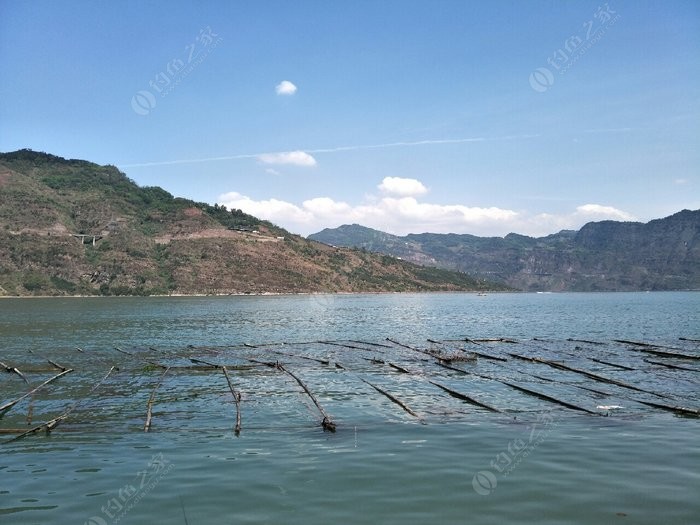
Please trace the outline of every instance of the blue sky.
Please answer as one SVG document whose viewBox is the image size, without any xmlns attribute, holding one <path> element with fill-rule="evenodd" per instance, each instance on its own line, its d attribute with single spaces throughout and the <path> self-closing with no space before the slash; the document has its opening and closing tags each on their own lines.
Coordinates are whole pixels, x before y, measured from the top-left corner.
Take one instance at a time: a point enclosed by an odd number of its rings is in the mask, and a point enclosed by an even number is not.
<svg viewBox="0 0 700 525">
<path fill-rule="evenodd" d="M 240 208 L 302 234 L 354 222 L 399 234 L 424 231 L 503 235 L 511 231 L 539 236 L 604 218 L 648 220 L 700 205 L 700 2 L 590 1 L 317 1 L 201 2 L 0 1 L 0 152 L 26 148 L 118 166 L 140 185 L 159 185 L 176 195 Z"/>
</svg>

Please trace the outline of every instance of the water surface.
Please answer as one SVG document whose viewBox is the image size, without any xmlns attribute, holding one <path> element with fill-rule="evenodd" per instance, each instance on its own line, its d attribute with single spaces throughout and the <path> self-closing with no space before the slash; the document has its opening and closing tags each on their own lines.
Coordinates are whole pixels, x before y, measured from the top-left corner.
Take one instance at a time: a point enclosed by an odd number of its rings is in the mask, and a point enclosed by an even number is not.
<svg viewBox="0 0 700 525">
<path fill-rule="evenodd" d="M 700 455 L 698 420 L 646 406 L 634 400 L 700 407 L 696 362 L 647 355 L 613 339 L 645 341 L 694 355 L 700 354 L 699 344 L 677 338 L 700 339 L 700 295 L 692 293 L 626 293 L 610 294 L 449 294 L 180 298 L 6 299 L 0 301 L 1 362 L 34 370 L 26 375 L 33 386 L 57 373 L 46 364 L 46 358 L 76 369 L 17 405 L 0 420 L 0 428 L 30 427 L 56 417 L 80 399 L 84 399 L 49 437 L 42 433 L 0 446 L 0 522 L 5 523 L 325 523 L 697 523 L 700 518 Z M 439 368 L 429 356 L 386 342 L 387 337 L 418 349 L 473 349 L 510 359 L 505 363 L 483 359 L 454 366 L 517 384 L 606 414 L 595 406 L 621 405 L 606 417 L 580 413 L 512 390 L 503 383 Z M 144 360 L 189 367 L 192 357 L 232 366 L 231 378 L 242 394 L 243 430 L 237 438 L 232 431 L 236 406 L 219 370 L 171 371 L 158 389 L 151 432 L 143 433 L 145 406 L 162 372 Z M 321 430 L 316 408 L 292 381 L 277 370 L 251 365 L 249 358 L 279 360 L 305 380 L 338 425 L 335 434 Z M 514 360 L 509 353 L 553 359 L 643 388 L 650 393 L 631 391 L 534 363 Z M 16 398 L 28 389 L 16 374 L 0 373 L 0 404 Z M 502 410 L 496 414 L 456 399 L 430 385 L 431 379 Z M 394 394 L 419 414 L 418 420 L 361 381 L 366 379 Z M 471 338 L 512 338 L 519 343 L 436 344 L 426 341 Z M 413 373 L 404 375 L 369 359 L 396 362 Z M 91 395 L 87 394 L 113 364 L 121 367 Z M 626 370 L 591 361 L 591 357 L 636 369 Z M 677 370 L 650 363 L 649 359 L 685 367 Z M 328 366 L 298 356 L 329 360 Z M 573 341 L 569 338 L 606 343 L 599 345 Z M 115 352 L 114 345 L 137 356 Z M 339 341 L 345 348 L 318 341 Z"/>
</svg>

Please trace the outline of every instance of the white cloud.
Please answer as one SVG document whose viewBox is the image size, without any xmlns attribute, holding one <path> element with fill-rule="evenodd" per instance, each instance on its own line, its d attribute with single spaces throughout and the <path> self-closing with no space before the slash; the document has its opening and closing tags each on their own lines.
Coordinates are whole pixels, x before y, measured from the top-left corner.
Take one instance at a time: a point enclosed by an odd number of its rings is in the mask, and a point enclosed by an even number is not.
<svg viewBox="0 0 700 525">
<path fill-rule="evenodd" d="M 280 172 L 279 171 L 274 169 L 275 168 L 268 168 L 264 171 L 267 173 L 271 175 L 279 176 L 280 174 Z"/>
<path fill-rule="evenodd" d="M 270 153 L 262 154 L 257 157 L 259 161 L 268 164 L 282 165 L 285 164 L 308 167 L 316 166 L 317 162 L 313 156 L 303 151 L 292 151 L 290 152 Z"/>
<path fill-rule="evenodd" d="M 574 216 L 577 216 L 587 220 L 612 220 L 625 221 L 634 220 L 634 216 L 628 213 L 613 207 L 596 204 L 586 204 L 577 207 Z"/>
<path fill-rule="evenodd" d="M 326 197 L 320 197 L 304 201 L 302 205 L 304 209 L 310 213 L 315 217 L 320 218 L 329 218 L 345 216 L 352 214 L 352 207 L 348 204 L 344 202 L 337 202 L 330 198 Z"/>
<path fill-rule="evenodd" d="M 397 234 L 428 232 L 444 233 L 455 232 L 486 233 L 495 229 L 504 234 L 510 231 L 509 226 L 518 216 L 518 212 L 494 207 L 486 208 L 422 203 L 411 197 L 387 197 L 363 204 L 353 205 L 327 197 L 318 197 L 304 201 L 301 206 L 288 202 L 275 199 L 257 201 L 236 192 L 232 192 L 220 196 L 217 202 L 231 208 L 237 208 L 263 219 L 267 219 L 296 233 L 309 234 L 327 227 L 335 227 L 349 223 L 356 223 Z"/>
<path fill-rule="evenodd" d="M 537 214 L 495 207 L 478 207 L 459 204 L 438 204 L 418 201 L 414 196 L 386 196 L 378 198 L 368 195 L 362 203 L 354 204 L 335 200 L 329 197 L 317 197 L 303 201 L 300 205 L 276 199 L 256 200 L 236 192 L 220 195 L 218 202 L 230 208 L 237 208 L 260 218 L 269 220 L 296 233 L 305 235 L 344 224 L 356 223 L 369 227 L 399 235 L 428 232 L 437 233 L 466 233 L 483 236 L 502 236 L 512 232 L 533 236 L 543 236 L 565 229 L 578 229 L 588 222 L 608 219 L 625 221 L 635 219 L 632 215 L 615 207 L 591 203 L 578 206 L 570 212 Z"/>
<path fill-rule="evenodd" d="M 301 225 L 309 223 L 313 217 L 311 214 L 303 210 L 294 204 L 272 198 L 272 199 L 257 201 L 236 192 L 230 192 L 219 196 L 218 203 L 226 206 L 230 209 L 238 209 L 262 219 L 266 219 L 283 226 L 290 224 Z"/>
<path fill-rule="evenodd" d="M 294 95 L 297 90 L 297 86 L 291 82 L 287 80 L 284 80 L 275 87 L 277 95 Z"/>
<path fill-rule="evenodd" d="M 683 178 L 676 178 L 678 179 L 674 179 L 674 184 L 681 185 L 685 184 L 689 181 L 687 179 Z"/>
<path fill-rule="evenodd" d="M 378 187 L 383 192 L 389 194 L 401 196 L 413 196 L 425 194 L 428 190 L 419 180 L 410 178 L 390 177 L 385 177 L 382 182 Z"/>
<path fill-rule="evenodd" d="M 609 206 L 594 204 L 587 204 L 576 207 L 573 212 L 557 214 L 541 213 L 528 217 L 525 221 L 518 225 L 519 229 L 513 230 L 519 233 L 522 233 L 533 236 L 542 236 L 557 232 L 561 230 L 578 230 L 588 222 L 605 220 L 626 221 L 637 220 L 634 216 L 622 210 Z"/>
</svg>

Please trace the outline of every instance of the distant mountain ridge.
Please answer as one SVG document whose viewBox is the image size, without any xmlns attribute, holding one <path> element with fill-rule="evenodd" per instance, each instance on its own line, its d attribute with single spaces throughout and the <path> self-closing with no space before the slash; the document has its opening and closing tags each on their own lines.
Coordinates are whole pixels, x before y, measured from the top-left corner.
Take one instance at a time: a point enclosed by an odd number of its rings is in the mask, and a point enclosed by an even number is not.
<svg viewBox="0 0 700 525">
<path fill-rule="evenodd" d="M 405 261 L 356 249 L 334 248 L 299 236 L 241 211 L 175 197 L 160 187 L 140 187 L 113 166 L 102 166 L 82 160 L 74 160 L 29 150 L 0 154 L 0 296 L 53 295 L 245 294 L 252 293 L 435 291 L 506 289 L 501 285 L 478 281 L 463 273 L 418 266 Z"/>
<path fill-rule="evenodd" d="M 565 230 L 545 237 L 535 238 L 512 233 L 503 237 L 481 237 L 465 234 L 413 234 L 397 236 L 358 225 L 344 225 L 334 229 L 326 229 L 307 238 L 335 246 L 354 247 L 391 255 L 420 264 L 462 271 L 479 278 L 499 281 L 519 289 L 531 291 L 615 291 L 700 289 L 700 210 L 684 210 L 665 218 L 653 220 L 647 223 L 607 221 L 586 223 L 579 231 Z"/>
</svg>

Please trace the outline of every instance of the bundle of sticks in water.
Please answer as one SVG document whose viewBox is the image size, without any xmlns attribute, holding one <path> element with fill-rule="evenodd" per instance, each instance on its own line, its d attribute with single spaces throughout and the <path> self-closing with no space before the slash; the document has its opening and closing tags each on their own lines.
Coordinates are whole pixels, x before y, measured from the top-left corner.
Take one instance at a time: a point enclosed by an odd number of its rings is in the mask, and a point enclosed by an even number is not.
<svg viewBox="0 0 700 525">
<path fill-rule="evenodd" d="M 150 394 L 146 403 L 143 431 L 148 432 L 154 428 L 154 410 L 164 383 L 179 390 L 178 375 L 220 372 L 221 386 L 226 388 L 235 407 L 232 432 L 237 436 L 242 432 L 242 385 L 252 396 L 263 394 L 251 379 L 251 371 L 259 375 L 261 368 L 288 378 L 299 393 L 309 399 L 323 431 L 335 432 L 338 425 L 321 402 L 322 397 L 308 380 L 312 374 L 342 374 L 347 385 L 355 381 L 364 387 L 351 389 L 352 395 L 378 396 L 403 414 L 421 423 L 428 423 L 430 411 L 425 406 L 441 396 L 493 414 L 513 411 L 502 397 L 495 404 L 486 391 L 474 391 L 478 384 L 502 386 L 514 396 L 524 396 L 538 402 L 589 415 L 609 415 L 611 407 L 624 408 L 614 403 L 601 403 L 600 399 L 626 400 L 636 406 L 691 417 L 700 417 L 699 409 L 681 405 L 698 398 L 667 390 L 658 391 L 659 381 L 644 383 L 645 378 L 673 374 L 665 384 L 674 385 L 677 378 L 696 385 L 700 347 L 697 340 L 679 337 L 679 346 L 628 340 L 596 341 L 585 339 L 569 339 L 565 341 L 519 340 L 508 338 L 466 338 L 427 341 L 428 345 L 411 344 L 388 338 L 382 341 L 320 341 L 238 345 L 229 347 L 193 347 L 173 350 L 112 348 L 115 354 L 76 348 L 80 355 L 78 362 L 89 369 L 100 363 L 108 367 L 106 373 L 77 398 L 71 400 L 63 411 L 28 429 L 0 428 L 0 432 L 15 434 L 13 441 L 44 431 L 48 434 L 109 392 L 105 385 L 117 385 L 124 374 L 131 378 L 139 373 L 146 378 Z M 35 401 L 54 392 L 51 388 L 76 370 L 78 365 L 65 366 L 52 359 L 41 357 L 43 364 L 0 362 L 0 369 L 18 379 L 7 384 L 24 385 L 25 390 L 0 405 L 0 420 L 28 400 L 30 404 L 27 422 L 31 421 Z M 324 380 L 324 396 L 336 403 L 339 399 L 328 393 Z M 34 381 L 36 374 L 53 373 L 47 378 Z M 572 389 L 581 393 L 573 399 L 566 397 Z M 160 370 L 158 377 L 150 372 Z M 340 399 L 349 394 L 340 392 Z"/>
</svg>

